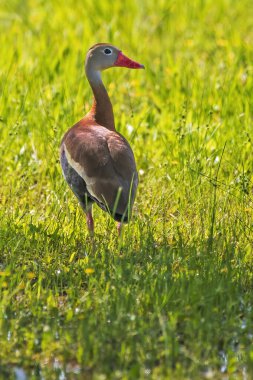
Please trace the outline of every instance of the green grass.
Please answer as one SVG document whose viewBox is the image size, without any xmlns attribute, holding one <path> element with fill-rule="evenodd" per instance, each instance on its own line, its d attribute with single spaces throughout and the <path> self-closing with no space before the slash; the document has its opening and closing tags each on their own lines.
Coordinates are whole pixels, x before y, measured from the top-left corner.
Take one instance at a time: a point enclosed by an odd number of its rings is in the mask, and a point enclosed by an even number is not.
<svg viewBox="0 0 253 380">
<path fill-rule="evenodd" d="M 253 162 L 252 148 L 253 134 L 253 4 L 251 0 L 194 0 L 190 2 L 166 0 L 93 1 L 25 0 L 1 0 L 0 12 L 0 276 L 0 379 L 20 379 L 23 373 L 30 379 L 247 379 L 253 379 L 253 235 L 252 231 L 253 201 L 252 196 Z M 140 183 L 132 221 L 125 229 L 122 239 L 118 240 L 114 222 L 98 208 L 94 209 L 96 235 L 94 245 L 88 236 L 84 215 L 62 177 L 58 154 L 60 141 L 64 132 L 87 112 L 91 104 L 91 93 L 84 75 L 83 64 L 87 49 L 95 43 L 109 41 L 122 49 L 124 53 L 145 65 L 145 72 L 122 69 L 107 70 L 103 76 L 114 106 L 117 129 L 129 140 L 134 150 L 140 175 Z"/>
</svg>

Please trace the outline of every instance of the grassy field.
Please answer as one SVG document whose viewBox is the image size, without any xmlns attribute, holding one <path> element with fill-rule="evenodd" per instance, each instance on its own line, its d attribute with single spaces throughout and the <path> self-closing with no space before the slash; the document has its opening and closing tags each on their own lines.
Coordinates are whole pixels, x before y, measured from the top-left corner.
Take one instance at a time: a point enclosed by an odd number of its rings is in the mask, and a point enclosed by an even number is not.
<svg viewBox="0 0 253 380">
<path fill-rule="evenodd" d="M 60 379 L 155 379 L 253 379 L 253 200 L 252 196 L 253 164 L 253 0 L 194 0 L 190 2 L 166 0 L 131 0 L 125 1 L 87 0 L 1 0 L 0 5 L 0 343 L 0 379 Z M 132 222 L 126 227 L 122 238 L 118 240 L 114 222 L 96 206 L 94 212 L 96 233 L 94 245 L 88 235 L 84 216 L 62 176 L 59 161 L 59 145 L 63 133 L 90 109 L 91 93 L 84 74 L 84 60 L 87 49 L 96 42 L 110 42 L 122 49 L 125 54 L 145 65 L 146 71 L 134 71 L 118 68 L 106 71 L 103 76 L 114 106 L 117 129 L 129 140 L 134 150 L 140 175 L 140 183 Z"/>
</svg>

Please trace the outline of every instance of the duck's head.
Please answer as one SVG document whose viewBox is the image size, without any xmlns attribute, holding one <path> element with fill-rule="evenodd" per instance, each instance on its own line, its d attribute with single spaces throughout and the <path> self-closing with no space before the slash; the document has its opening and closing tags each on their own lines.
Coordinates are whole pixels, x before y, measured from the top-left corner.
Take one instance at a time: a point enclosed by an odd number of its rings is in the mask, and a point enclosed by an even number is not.
<svg viewBox="0 0 253 380">
<path fill-rule="evenodd" d="M 91 47 L 88 52 L 86 57 L 85 66 L 86 70 L 91 67 L 95 71 L 101 71 L 111 67 L 125 67 L 133 69 L 139 69 L 144 68 L 144 65 L 138 63 L 129 58 L 122 53 L 119 49 L 114 46 L 110 44 L 104 43 L 100 43 Z"/>
</svg>

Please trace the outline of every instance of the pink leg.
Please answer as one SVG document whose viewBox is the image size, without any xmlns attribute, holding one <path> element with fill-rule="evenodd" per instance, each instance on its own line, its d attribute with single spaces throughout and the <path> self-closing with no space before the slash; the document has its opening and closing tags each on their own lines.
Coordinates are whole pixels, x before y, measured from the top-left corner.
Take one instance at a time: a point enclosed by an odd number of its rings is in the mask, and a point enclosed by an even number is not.
<svg viewBox="0 0 253 380">
<path fill-rule="evenodd" d="M 89 232 L 92 237 L 94 234 L 94 223 L 92 215 L 92 210 L 89 210 L 86 214 L 86 219 Z"/>
<path fill-rule="evenodd" d="M 122 228 L 123 226 L 121 222 L 117 222 L 117 226 L 118 236 L 120 237 L 122 232 Z"/>
</svg>

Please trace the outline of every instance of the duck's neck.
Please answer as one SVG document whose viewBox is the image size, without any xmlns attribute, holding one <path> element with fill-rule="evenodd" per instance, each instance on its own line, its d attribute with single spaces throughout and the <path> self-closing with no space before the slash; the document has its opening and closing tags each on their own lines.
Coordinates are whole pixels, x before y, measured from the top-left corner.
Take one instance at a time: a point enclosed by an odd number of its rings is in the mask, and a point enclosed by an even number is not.
<svg viewBox="0 0 253 380">
<path fill-rule="evenodd" d="M 86 74 L 94 95 L 93 104 L 89 114 L 97 123 L 105 127 L 110 130 L 115 130 L 113 109 L 111 102 L 105 87 L 102 81 L 100 71 L 96 71 L 88 68 L 86 70 Z"/>
</svg>

